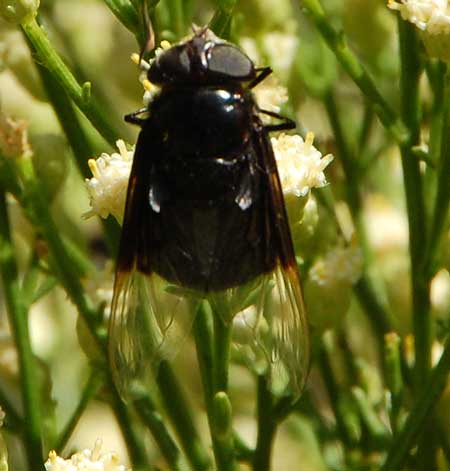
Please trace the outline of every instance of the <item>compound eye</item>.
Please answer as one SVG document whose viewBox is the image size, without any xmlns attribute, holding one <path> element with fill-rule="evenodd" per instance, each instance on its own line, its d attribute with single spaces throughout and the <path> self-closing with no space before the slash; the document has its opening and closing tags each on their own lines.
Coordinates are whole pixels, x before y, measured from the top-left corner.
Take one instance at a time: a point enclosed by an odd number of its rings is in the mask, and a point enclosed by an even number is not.
<svg viewBox="0 0 450 471">
<path fill-rule="evenodd" d="M 247 80 L 253 78 L 255 73 L 253 62 L 240 50 L 236 47 L 230 44 L 216 44 L 211 50 L 208 63 L 208 68 L 210 72 L 216 73 L 236 79 L 243 80 Z"/>
</svg>

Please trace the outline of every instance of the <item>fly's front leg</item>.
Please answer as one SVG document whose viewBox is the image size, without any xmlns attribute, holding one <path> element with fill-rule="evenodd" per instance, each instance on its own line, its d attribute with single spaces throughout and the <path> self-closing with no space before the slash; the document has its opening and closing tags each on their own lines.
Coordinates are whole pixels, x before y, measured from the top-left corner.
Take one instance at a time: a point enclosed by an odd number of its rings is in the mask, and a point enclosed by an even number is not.
<svg viewBox="0 0 450 471">
<path fill-rule="evenodd" d="M 147 121 L 147 118 L 139 118 L 138 116 L 148 112 L 148 108 L 145 107 L 126 115 L 125 116 L 124 118 L 125 122 L 138 125 L 141 126 Z"/>
<path fill-rule="evenodd" d="M 289 130 L 294 129 L 296 126 L 295 122 L 289 118 L 282 116 L 277 113 L 266 110 L 261 109 L 259 112 L 266 115 L 284 121 L 281 123 L 272 125 L 268 125 L 264 126 L 266 132 L 276 131 Z"/>
<path fill-rule="evenodd" d="M 258 76 L 249 83 L 248 88 L 251 89 L 255 87 L 272 73 L 272 69 L 269 67 L 264 67 L 262 68 L 258 68 L 257 67 L 256 72 L 260 72 Z"/>
</svg>

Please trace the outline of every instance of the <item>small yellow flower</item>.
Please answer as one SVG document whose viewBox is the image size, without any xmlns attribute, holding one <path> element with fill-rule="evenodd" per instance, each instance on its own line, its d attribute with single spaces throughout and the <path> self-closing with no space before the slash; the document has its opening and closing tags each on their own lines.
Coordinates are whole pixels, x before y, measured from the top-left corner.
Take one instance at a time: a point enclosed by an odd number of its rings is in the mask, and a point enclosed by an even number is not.
<svg viewBox="0 0 450 471">
<path fill-rule="evenodd" d="M 127 468 L 123 465 L 120 465 L 118 456 L 114 452 L 101 453 L 102 441 L 98 438 L 93 449 L 86 449 L 74 454 L 68 459 L 60 458 L 55 451 L 50 451 L 48 459 L 45 464 L 46 471 L 126 471 Z"/>
</svg>

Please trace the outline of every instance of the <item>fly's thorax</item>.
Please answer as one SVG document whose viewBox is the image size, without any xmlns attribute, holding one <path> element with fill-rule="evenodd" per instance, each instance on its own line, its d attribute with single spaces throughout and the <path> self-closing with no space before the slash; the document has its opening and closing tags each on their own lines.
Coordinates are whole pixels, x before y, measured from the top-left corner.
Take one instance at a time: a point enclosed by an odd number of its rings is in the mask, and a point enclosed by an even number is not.
<svg viewBox="0 0 450 471">
<path fill-rule="evenodd" d="M 202 159 L 221 158 L 226 159 L 239 153 L 241 149 L 245 148 L 250 138 L 252 117 L 254 115 L 255 105 L 252 95 L 245 92 L 241 85 L 230 87 L 164 87 L 160 93 L 151 104 L 150 111 L 152 117 L 151 124 L 158 136 L 166 158 L 181 159 Z"/>
</svg>

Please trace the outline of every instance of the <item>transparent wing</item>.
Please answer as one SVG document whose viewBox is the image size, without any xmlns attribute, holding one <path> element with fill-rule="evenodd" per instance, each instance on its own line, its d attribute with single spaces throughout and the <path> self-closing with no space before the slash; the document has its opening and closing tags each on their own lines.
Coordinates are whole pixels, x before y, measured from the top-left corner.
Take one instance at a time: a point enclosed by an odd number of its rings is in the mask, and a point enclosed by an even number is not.
<svg viewBox="0 0 450 471">
<path fill-rule="evenodd" d="M 183 295 L 183 291 L 171 290 L 171 285 L 152 272 L 152 246 L 148 243 L 152 218 L 148 200 L 152 152 L 158 152 L 153 143 L 157 140 L 148 135 L 144 138 L 141 131 L 137 144 L 128 186 L 126 206 L 118 256 L 109 328 L 109 355 L 115 381 L 124 398 L 134 381 L 148 382 L 151 378 L 155 368 L 162 360 L 171 358 L 176 352 L 184 337 L 189 334 L 195 310 L 195 298 Z"/>
<path fill-rule="evenodd" d="M 133 270 L 130 274 L 117 276 L 112 308 L 112 316 L 110 324 L 110 341 L 109 345 L 110 357 L 116 382 L 122 395 L 126 397 L 129 389 L 137 382 L 148 385 L 155 373 L 159 363 L 164 360 L 171 360 L 178 350 L 184 339 L 191 330 L 193 318 L 196 311 L 196 302 L 194 298 L 187 296 L 178 290 L 171 289 L 171 285 L 155 274 L 149 275 Z"/>
<path fill-rule="evenodd" d="M 309 332 L 302 292 L 283 195 L 274 155 L 268 136 L 261 121 L 257 118 L 254 124 L 252 137 L 253 145 L 258 156 L 260 166 L 264 169 L 269 181 L 268 224 L 275 240 L 274 247 L 277 263 L 273 271 L 263 276 L 260 288 L 248 299 L 254 299 L 234 318 L 235 332 L 238 326 L 244 327 L 244 332 L 242 346 L 251 365 L 266 371 L 271 389 L 277 394 L 291 394 L 294 398 L 300 395 L 306 381 L 310 360 Z M 245 335 L 245 330 L 252 333 L 248 336 Z"/>
</svg>

